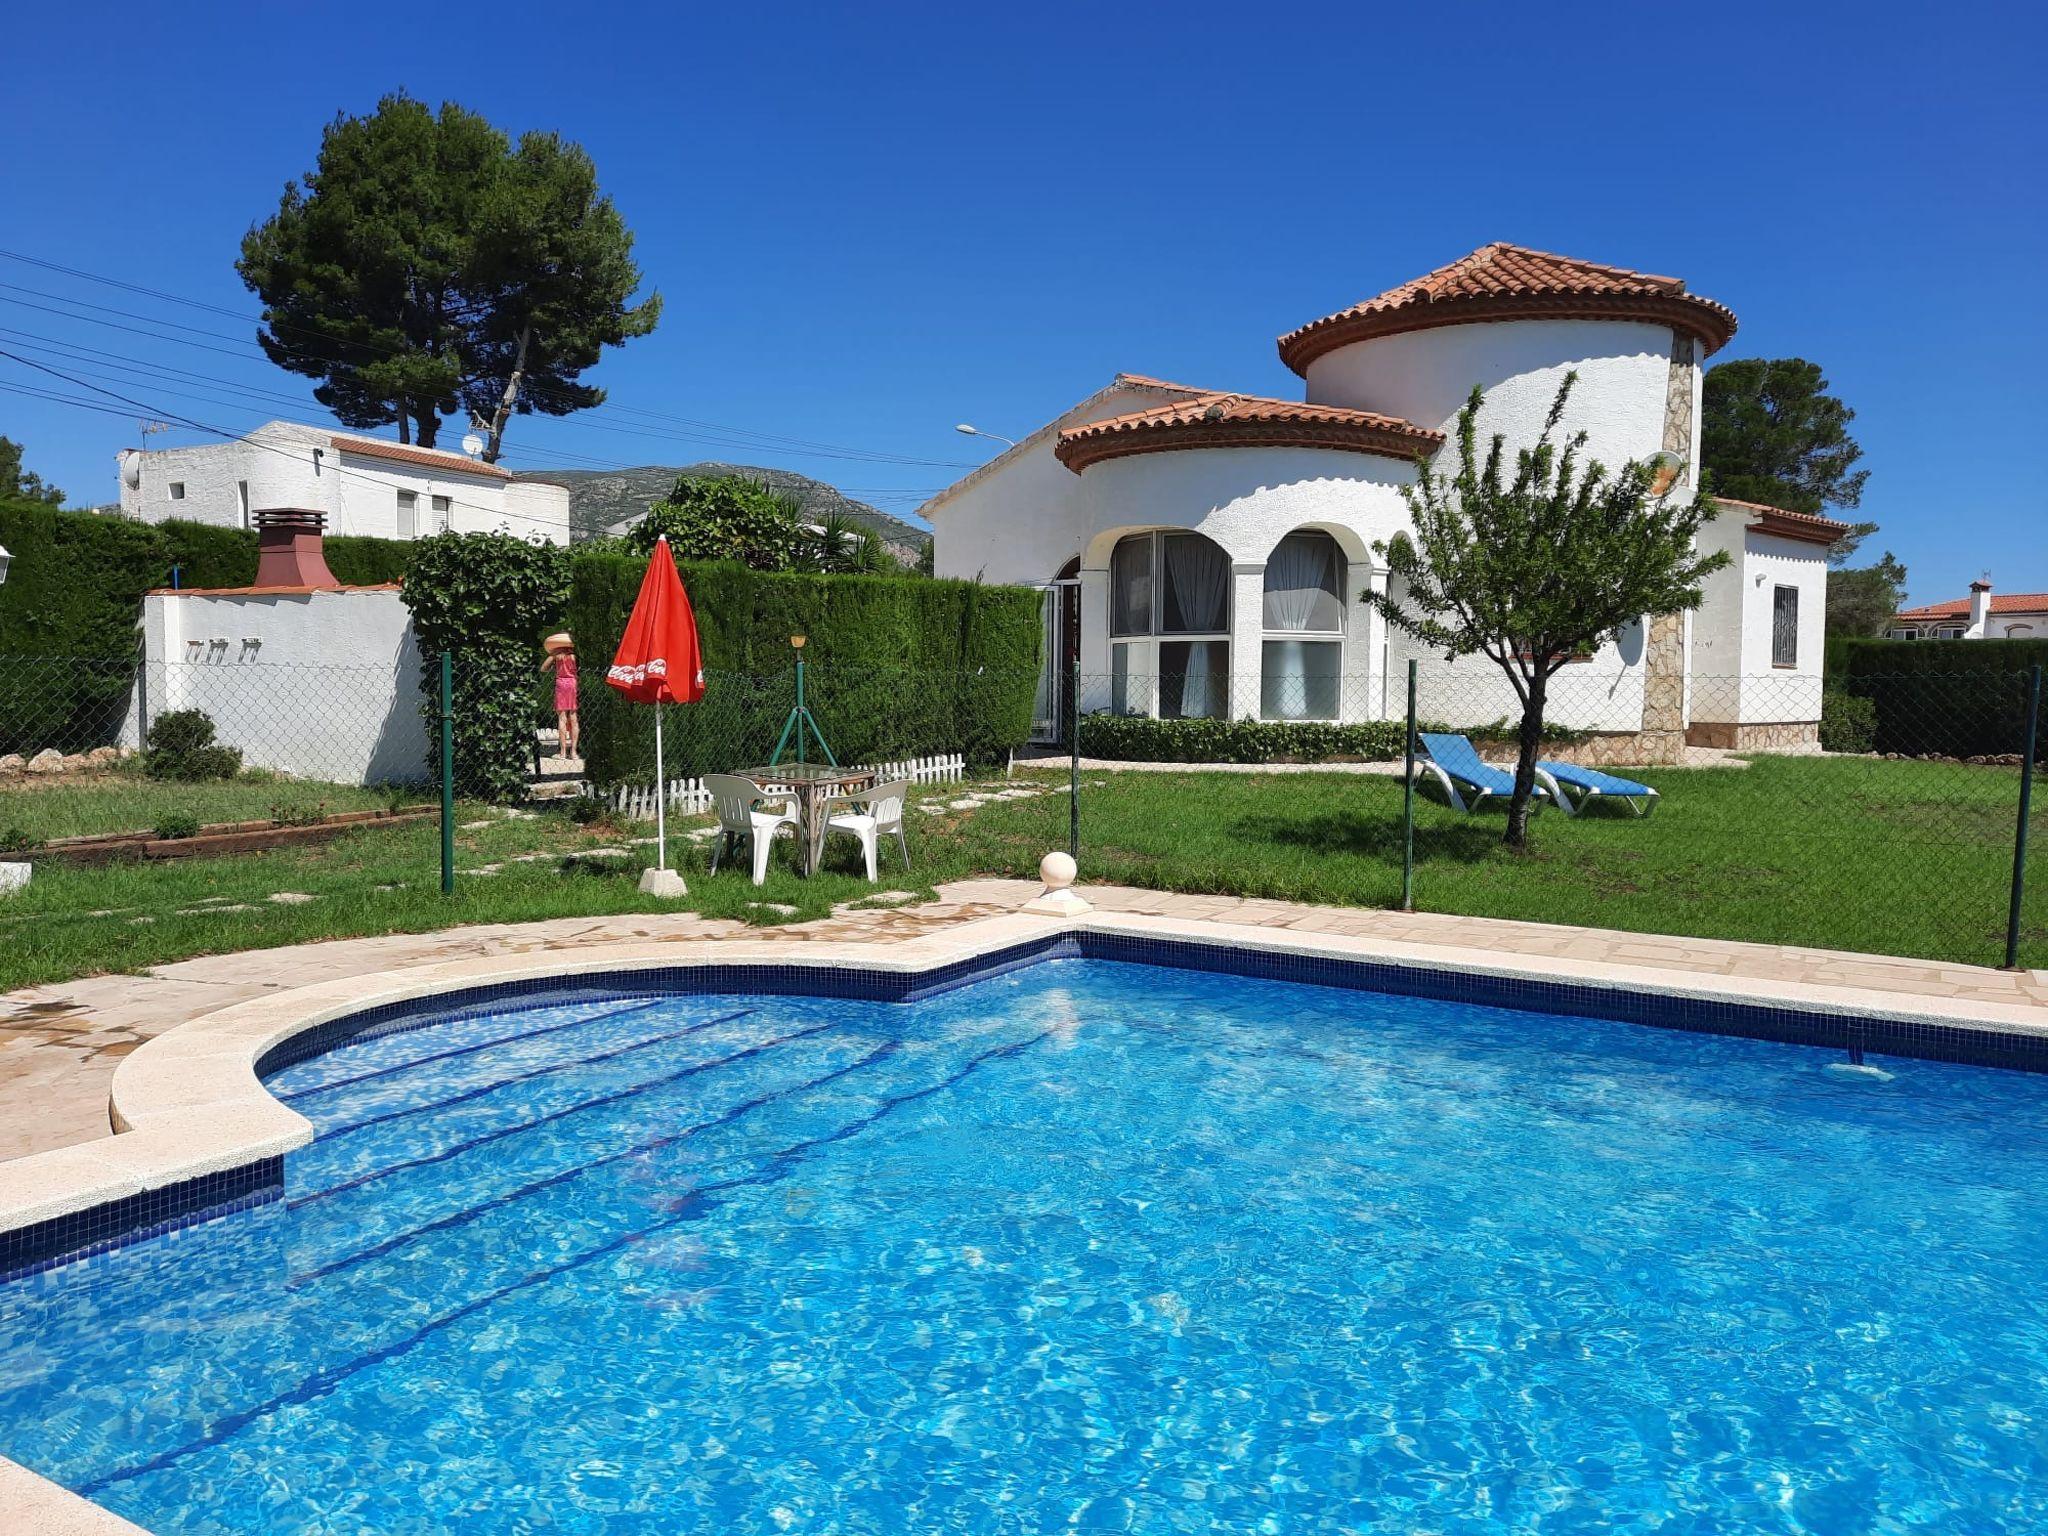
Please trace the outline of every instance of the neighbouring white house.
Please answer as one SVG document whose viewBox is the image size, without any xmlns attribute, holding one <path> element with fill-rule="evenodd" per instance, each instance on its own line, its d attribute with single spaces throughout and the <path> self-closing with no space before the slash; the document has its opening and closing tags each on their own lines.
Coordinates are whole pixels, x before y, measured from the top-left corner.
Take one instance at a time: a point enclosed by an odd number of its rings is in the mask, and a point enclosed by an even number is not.
<svg viewBox="0 0 2048 1536">
<path fill-rule="evenodd" d="M 1431 657 L 1356 599 L 1390 578 L 1373 547 L 1409 525 L 1401 490 L 1441 448 L 1474 385 L 1486 392 L 1479 431 L 1533 443 L 1565 373 L 1579 375 L 1563 427 L 1588 433 L 1588 455 L 1610 465 L 1652 458 L 1669 467 L 1674 494 L 1688 494 L 1698 461 L 1702 362 L 1734 334 L 1735 315 L 1675 279 L 1494 243 L 1440 269 L 1280 337 L 1280 359 L 1305 381 L 1302 401 L 1266 398 L 1124 374 L 927 502 L 937 575 L 1036 585 L 1046 589 L 1047 672 L 1040 691 L 1040 736 L 1057 738 L 1067 711 L 1066 670 L 1077 662 L 1080 708 L 1169 716 L 1358 721 L 1401 714 L 1409 657 L 1422 657 L 1419 712 L 1433 719 L 1476 725 L 1519 713 L 1506 680 L 1488 660 Z M 1549 714 L 1556 723 L 1597 733 L 1584 755 L 1611 761 L 1673 761 L 1685 744 L 1808 748 L 1818 742 L 1827 548 L 1846 528 L 1827 519 L 1726 500 L 1701 542 L 1732 554 L 1694 614 L 1650 616 L 1560 675 Z"/>
<path fill-rule="evenodd" d="M 1994 595 L 1989 577 L 1972 583 L 1969 596 L 1900 610 L 1895 615 L 1889 633 L 1892 639 L 1949 639 L 2048 638 L 2048 592 Z"/>
<path fill-rule="evenodd" d="M 569 492 L 566 487 L 518 475 L 465 454 L 425 448 L 276 420 L 232 441 L 156 450 L 126 449 L 118 455 L 121 515 L 148 522 L 177 518 L 229 527 L 252 527 L 256 511 L 292 507 L 325 513 L 327 533 L 409 539 L 443 531 L 481 532 L 501 529 L 562 544 L 569 542 Z"/>
</svg>

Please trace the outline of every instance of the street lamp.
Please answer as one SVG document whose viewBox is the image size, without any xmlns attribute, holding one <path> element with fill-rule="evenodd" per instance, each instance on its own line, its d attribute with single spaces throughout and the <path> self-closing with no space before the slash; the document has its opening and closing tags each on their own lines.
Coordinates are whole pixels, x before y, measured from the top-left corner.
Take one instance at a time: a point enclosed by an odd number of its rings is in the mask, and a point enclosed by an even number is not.
<svg viewBox="0 0 2048 1536">
<path fill-rule="evenodd" d="M 0 585 L 4 585 L 12 557 L 10 553 L 4 546 L 0 546 Z"/>
<path fill-rule="evenodd" d="M 986 432 L 968 423 L 961 423 L 956 425 L 955 430 L 965 435 L 984 437 L 1004 443 L 1008 447 L 1013 449 L 1016 445 L 1015 441 L 997 434 Z"/>
</svg>

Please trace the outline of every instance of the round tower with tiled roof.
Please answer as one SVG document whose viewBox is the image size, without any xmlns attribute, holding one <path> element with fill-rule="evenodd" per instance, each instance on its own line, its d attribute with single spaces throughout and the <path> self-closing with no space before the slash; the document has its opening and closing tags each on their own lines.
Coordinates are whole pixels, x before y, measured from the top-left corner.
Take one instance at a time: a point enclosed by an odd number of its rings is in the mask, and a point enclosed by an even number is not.
<svg viewBox="0 0 2048 1536">
<path fill-rule="evenodd" d="M 1475 385 L 1486 394 L 1482 433 L 1503 432 L 1511 446 L 1534 441 L 1564 375 L 1579 374 L 1566 423 L 1588 430 L 1590 453 L 1609 465 L 1666 452 L 1691 464 L 1697 459 L 1699 376 L 1702 360 L 1732 337 L 1737 322 L 1727 307 L 1687 291 L 1684 281 L 1496 242 L 1408 283 L 1301 327 L 1278 340 L 1282 360 L 1305 379 L 1309 402 L 1394 416 L 1426 429 L 1446 433 Z"/>
</svg>

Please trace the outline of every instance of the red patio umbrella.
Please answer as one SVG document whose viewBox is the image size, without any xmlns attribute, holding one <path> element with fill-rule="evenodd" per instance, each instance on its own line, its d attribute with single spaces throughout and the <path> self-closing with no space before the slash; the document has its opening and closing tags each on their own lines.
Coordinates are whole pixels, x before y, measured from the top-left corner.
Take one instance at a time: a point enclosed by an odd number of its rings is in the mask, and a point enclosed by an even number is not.
<svg viewBox="0 0 2048 1536">
<path fill-rule="evenodd" d="M 694 613 L 664 536 L 657 540 L 620 645 L 605 680 L 629 699 L 655 705 L 656 785 L 659 870 L 666 871 L 665 811 L 666 789 L 662 749 L 661 704 L 696 702 L 705 694 L 700 645 Z"/>
</svg>

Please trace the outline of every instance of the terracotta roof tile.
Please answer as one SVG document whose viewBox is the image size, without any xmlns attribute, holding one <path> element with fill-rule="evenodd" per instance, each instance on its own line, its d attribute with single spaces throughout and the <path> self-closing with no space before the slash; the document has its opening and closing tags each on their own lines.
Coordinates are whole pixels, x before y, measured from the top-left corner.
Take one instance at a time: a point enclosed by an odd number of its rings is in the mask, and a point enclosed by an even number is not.
<svg viewBox="0 0 2048 1536">
<path fill-rule="evenodd" d="M 1753 530 L 1804 541 L 1831 544 L 1848 532 L 1849 524 L 1822 516 L 1738 499 L 1716 496 L 1715 501 L 1719 506 L 1753 514 L 1758 519 L 1749 525 Z"/>
<path fill-rule="evenodd" d="M 1423 276 L 1286 334 L 1278 342 L 1281 359 L 1298 374 L 1323 353 L 1354 341 L 1449 324 L 1494 320 L 1580 318 L 1635 319 L 1670 325 L 1700 339 L 1709 353 L 1724 345 L 1736 329 L 1736 317 L 1723 305 L 1687 292 L 1682 280 L 1496 242 Z"/>
<path fill-rule="evenodd" d="M 1322 447 L 1413 460 L 1433 454 L 1443 441 L 1443 435 L 1394 417 L 1355 409 L 1212 391 L 1188 399 L 1079 425 L 1060 432 L 1054 454 L 1075 473 L 1103 460 L 1141 453 L 1211 447 L 1290 446 Z"/>
<path fill-rule="evenodd" d="M 469 474 L 510 481 L 516 477 L 497 465 L 471 459 L 462 454 L 375 439 L 336 435 L 331 438 L 331 444 L 336 450 L 456 473 Z"/>
<path fill-rule="evenodd" d="M 2048 613 L 2048 593 L 2017 593 L 1991 596 L 1989 612 L 1995 614 L 2030 613 Z M 1895 617 L 1902 619 L 1968 618 L 1970 610 L 1970 599 L 1962 598 L 1899 610 Z"/>
</svg>

